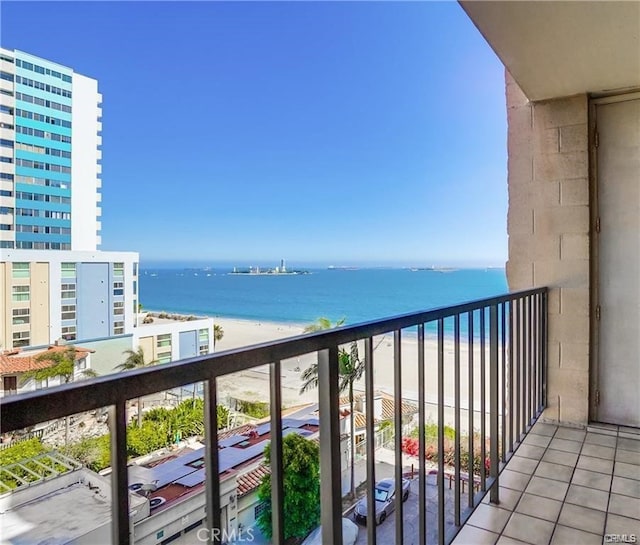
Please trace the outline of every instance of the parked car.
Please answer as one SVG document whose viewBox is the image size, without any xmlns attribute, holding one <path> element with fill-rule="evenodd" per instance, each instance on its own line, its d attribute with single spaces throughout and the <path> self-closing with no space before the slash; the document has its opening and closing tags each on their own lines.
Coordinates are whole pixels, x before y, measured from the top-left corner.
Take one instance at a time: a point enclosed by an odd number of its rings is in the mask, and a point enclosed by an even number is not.
<svg viewBox="0 0 640 545">
<path fill-rule="evenodd" d="M 383 479 L 376 483 L 374 491 L 375 495 L 375 502 L 376 524 L 380 524 L 392 513 L 395 508 L 396 494 L 395 483 L 395 479 L 388 478 Z M 360 522 L 366 524 L 367 520 L 368 506 L 367 498 L 365 497 L 358 502 L 354 511 L 354 518 L 356 522 Z M 407 501 L 409 494 L 410 480 L 402 479 L 402 502 Z"/>
</svg>

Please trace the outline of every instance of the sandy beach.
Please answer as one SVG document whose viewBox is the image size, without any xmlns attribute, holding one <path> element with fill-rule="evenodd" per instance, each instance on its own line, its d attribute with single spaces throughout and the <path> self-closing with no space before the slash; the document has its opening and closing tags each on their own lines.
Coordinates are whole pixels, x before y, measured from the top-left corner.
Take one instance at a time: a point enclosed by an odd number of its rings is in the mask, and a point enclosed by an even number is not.
<svg viewBox="0 0 640 545">
<path fill-rule="evenodd" d="M 303 333 L 304 324 L 292 324 L 225 318 L 214 318 L 215 323 L 221 326 L 224 332 L 224 338 L 216 344 L 216 350 L 226 350 L 293 336 Z M 219 379 L 219 395 L 224 396 L 228 395 L 244 399 L 269 401 L 268 367 L 264 366 L 253 370 L 227 376 Z M 318 397 L 317 389 L 300 394 L 301 372 L 316 361 L 316 353 L 311 353 L 282 362 L 283 403 L 288 406 L 317 401 Z M 415 333 L 406 332 L 402 337 L 401 350 L 402 374 L 401 379 L 403 399 L 418 400 L 418 345 Z M 374 338 L 374 388 L 394 394 L 393 351 L 393 334 Z M 435 421 L 438 416 L 434 406 L 437 399 L 437 340 L 428 338 L 425 343 L 427 418 Z M 454 346 L 452 341 L 445 341 L 445 405 L 452 405 L 454 397 Z M 468 344 L 460 342 L 461 407 L 468 407 Z M 480 407 L 480 347 L 474 344 L 474 410 Z M 445 410 L 445 423 L 453 423 L 453 410 Z M 364 379 L 355 385 L 357 390 L 364 390 Z M 488 354 L 487 350 L 486 388 L 488 393 Z M 466 411 L 462 411 L 463 422 L 467 419 Z M 365 353 L 361 346 L 361 356 Z"/>
</svg>

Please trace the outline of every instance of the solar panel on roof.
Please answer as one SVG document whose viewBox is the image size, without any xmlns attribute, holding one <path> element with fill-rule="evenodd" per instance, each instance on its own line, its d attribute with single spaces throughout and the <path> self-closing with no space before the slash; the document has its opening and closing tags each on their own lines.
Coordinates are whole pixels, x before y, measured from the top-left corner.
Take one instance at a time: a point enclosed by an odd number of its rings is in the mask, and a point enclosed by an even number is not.
<svg viewBox="0 0 640 545">
<path fill-rule="evenodd" d="M 305 437 L 313 435 L 313 432 L 312 432 L 308 430 L 298 430 L 300 435 Z"/>
<path fill-rule="evenodd" d="M 184 477 L 187 475 L 196 471 L 196 469 L 182 464 L 168 467 L 161 467 L 167 464 L 162 464 L 153 468 L 153 480 L 157 480 L 156 487 L 160 488 L 166 485 Z M 171 462 L 167 462 L 168 465 Z"/>
<path fill-rule="evenodd" d="M 315 417 L 312 417 L 305 419 L 304 423 L 309 425 L 318 426 L 319 426 L 319 418 Z"/>
<path fill-rule="evenodd" d="M 270 423 L 266 423 L 257 427 L 257 431 L 258 435 L 263 435 L 268 432 L 270 431 Z"/>
<path fill-rule="evenodd" d="M 177 484 L 180 484 L 187 487 L 193 487 L 198 485 L 204 482 L 205 478 L 205 472 L 204 468 L 203 468 L 188 475 L 174 482 Z"/>
<path fill-rule="evenodd" d="M 236 435 L 225 438 L 219 442 L 219 446 L 224 447 L 231 447 L 242 442 L 246 441 L 249 437 L 242 435 Z"/>
<path fill-rule="evenodd" d="M 286 418 L 282 420 L 282 424 L 283 428 L 298 428 L 304 425 L 305 425 L 305 421 L 291 418 Z"/>
<path fill-rule="evenodd" d="M 292 433 L 299 433 L 300 430 L 293 428 L 288 428 L 283 431 L 282 436 L 285 437 L 291 434 Z"/>
</svg>

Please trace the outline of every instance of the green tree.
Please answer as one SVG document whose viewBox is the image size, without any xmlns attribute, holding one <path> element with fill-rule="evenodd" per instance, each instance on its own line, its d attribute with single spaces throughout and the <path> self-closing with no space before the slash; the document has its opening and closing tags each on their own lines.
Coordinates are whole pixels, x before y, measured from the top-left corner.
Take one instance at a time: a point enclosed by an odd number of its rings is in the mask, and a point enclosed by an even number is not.
<svg viewBox="0 0 640 545">
<path fill-rule="evenodd" d="M 75 369 L 77 360 L 81 359 L 82 354 L 73 345 L 69 345 L 63 350 L 56 350 L 50 349 L 36 356 L 35 360 L 39 362 L 47 362 L 51 364 L 44 368 L 31 370 L 23 373 L 21 380 L 24 382 L 34 378 L 37 381 L 44 381 L 53 378 L 58 378 L 61 383 L 68 383 L 73 381 L 76 376 Z M 88 378 L 98 376 L 94 370 L 88 368 L 81 371 L 78 375 L 84 378 Z M 65 416 L 65 445 L 68 444 L 69 436 L 69 416 Z"/>
<path fill-rule="evenodd" d="M 123 355 L 127 356 L 123 363 L 114 368 L 121 371 L 127 371 L 152 365 L 158 362 L 158 360 L 146 361 L 144 351 L 142 346 L 138 346 L 137 350 L 128 349 L 123 352 Z M 138 427 L 142 426 L 142 398 L 138 398 L 137 401 L 138 413 L 137 417 Z"/>
<path fill-rule="evenodd" d="M 320 523 L 320 462 L 319 447 L 317 443 L 296 434 L 289 434 L 283 440 L 284 539 L 303 538 Z M 258 491 L 259 500 L 264 503 L 266 507 L 260 514 L 257 520 L 258 526 L 267 537 L 272 537 L 271 475 L 265 475 Z M 265 449 L 265 462 L 270 465 L 270 444 Z"/>
<path fill-rule="evenodd" d="M 339 392 L 348 391 L 350 410 L 350 496 L 355 499 L 355 432 L 354 409 L 354 383 L 362 377 L 366 363 L 359 357 L 357 341 L 353 341 L 350 346 L 350 350 L 340 349 L 338 354 L 339 366 Z M 318 366 L 317 361 L 304 371 L 301 376 L 303 383 L 300 389 L 301 394 L 307 391 L 318 387 Z M 328 318 L 318 318 L 315 323 L 305 328 L 304 332 L 315 332 L 342 326 L 346 322 L 344 318 L 333 324 Z"/>
<path fill-rule="evenodd" d="M 220 341 L 224 336 L 224 331 L 222 327 L 218 324 L 214 324 L 213 329 L 214 351 L 216 343 Z"/>
</svg>

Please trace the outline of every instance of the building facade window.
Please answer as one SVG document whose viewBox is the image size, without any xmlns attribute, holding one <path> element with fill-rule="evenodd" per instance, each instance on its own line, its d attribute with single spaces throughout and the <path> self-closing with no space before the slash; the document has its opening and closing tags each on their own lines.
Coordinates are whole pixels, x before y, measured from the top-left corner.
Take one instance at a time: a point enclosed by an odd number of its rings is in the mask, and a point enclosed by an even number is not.
<svg viewBox="0 0 640 545">
<path fill-rule="evenodd" d="M 113 285 L 113 295 L 116 296 L 123 296 L 124 294 L 124 283 L 122 282 L 114 282 Z"/>
<path fill-rule="evenodd" d="M 30 278 L 30 263 L 26 262 L 13 262 L 12 265 L 12 278 Z"/>
<path fill-rule="evenodd" d="M 76 283 L 63 283 L 61 286 L 61 299 L 76 299 Z"/>
<path fill-rule="evenodd" d="M 63 326 L 61 329 L 61 335 L 63 339 L 69 341 L 76 340 L 77 338 L 77 333 L 76 326 Z"/>
<path fill-rule="evenodd" d="M 113 314 L 117 316 L 120 315 L 124 315 L 124 302 L 114 302 Z"/>
<path fill-rule="evenodd" d="M 198 334 L 199 340 L 199 355 L 209 354 L 209 329 L 200 329 Z"/>
<path fill-rule="evenodd" d="M 114 321 L 113 326 L 114 326 L 113 333 L 115 335 L 124 334 L 124 321 Z"/>
<path fill-rule="evenodd" d="M 113 265 L 113 272 L 114 276 L 120 277 L 124 276 L 124 263 L 120 262 L 115 262 Z"/>
<path fill-rule="evenodd" d="M 72 305 L 62 305 L 61 310 L 61 319 L 64 320 L 75 320 L 76 318 L 76 305 L 74 304 Z"/>
<path fill-rule="evenodd" d="M 158 349 L 167 347 L 171 347 L 171 334 L 160 334 L 162 335 L 158 335 L 156 341 L 156 345 Z"/>
<path fill-rule="evenodd" d="M 13 348 L 28 346 L 30 343 L 30 331 L 24 331 L 22 332 L 13 332 Z"/>
<path fill-rule="evenodd" d="M 22 325 L 30 323 L 30 308 L 21 308 L 19 309 L 12 309 L 12 325 Z"/>
<path fill-rule="evenodd" d="M 28 302 L 30 299 L 30 286 L 12 286 L 12 302 Z"/>
<path fill-rule="evenodd" d="M 62 263 L 61 266 L 61 274 L 62 278 L 75 278 L 76 276 L 76 263 L 72 263 L 66 262 L 68 263 Z"/>
</svg>

